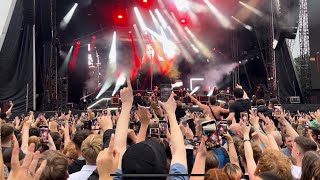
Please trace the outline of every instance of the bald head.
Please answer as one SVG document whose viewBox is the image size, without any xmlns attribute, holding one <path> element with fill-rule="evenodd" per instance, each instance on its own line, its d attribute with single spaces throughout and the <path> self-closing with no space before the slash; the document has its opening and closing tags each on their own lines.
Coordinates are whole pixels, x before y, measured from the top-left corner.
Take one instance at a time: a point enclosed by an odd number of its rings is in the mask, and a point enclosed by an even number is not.
<svg viewBox="0 0 320 180">
<path fill-rule="evenodd" d="M 242 139 L 243 137 L 243 135 L 240 130 L 240 124 L 236 123 L 232 123 L 234 124 L 231 124 L 229 128 L 230 128 L 230 130 L 234 132 L 237 136 L 237 137 Z"/>
<path fill-rule="evenodd" d="M 282 137 L 279 131 L 274 131 L 271 133 L 274 138 L 276 142 L 279 147 L 282 146 L 283 143 L 282 138 Z"/>
</svg>

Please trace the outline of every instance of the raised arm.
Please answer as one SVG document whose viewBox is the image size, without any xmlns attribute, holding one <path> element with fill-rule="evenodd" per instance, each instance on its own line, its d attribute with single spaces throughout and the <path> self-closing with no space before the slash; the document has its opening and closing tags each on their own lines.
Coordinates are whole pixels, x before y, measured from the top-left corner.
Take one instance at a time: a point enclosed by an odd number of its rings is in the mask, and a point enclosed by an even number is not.
<svg viewBox="0 0 320 180">
<path fill-rule="evenodd" d="M 228 145 L 228 153 L 230 158 L 230 162 L 233 164 L 236 164 L 239 168 L 240 166 L 238 157 L 234 143 L 234 141 L 230 134 L 229 133 L 228 131 L 225 135 L 224 133 L 224 137 L 227 139 Z"/>
<path fill-rule="evenodd" d="M 276 142 L 275 139 L 272 134 L 276 129 L 274 123 L 271 121 L 265 125 L 264 129 L 267 135 L 268 141 L 271 149 L 278 150 L 279 152 L 279 147 Z"/>
<path fill-rule="evenodd" d="M 204 110 L 208 107 L 207 106 L 203 104 L 191 95 L 188 93 L 186 93 L 186 97 L 187 95 L 191 100 L 192 102 L 196 103 L 199 107 L 200 108 L 203 110 Z"/>
<path fill-rule="evenodd" d="M 207 154 L 207 150 L 205 144 L 206 138 L 203 136 L 201 140 L 201 144 L 200 144 L 198 152 L 196 156 L 194 164 L 192 170 L 191 174 L 205 174 L 205 163 Z M 192 176 L 191 175 L 190 180 L 202 180 L 205 178 L 202 176 L 198 177 L 194 176 Z"/>
<path fill-rule="evenodd" d="M 70 136 L 70 132 L 68 131 L 70 131 L 69 122 L 70 115 L 66 115 L 68 116 L 65 116 L 64 120 L 65 124 L 64 135 L 64 144 L 65 146 L 71 142 Z"/>
<path fill-rule="evenodd" d="M 242 89 L 244 93 L 243 95 L 243 99 L 250 99 L 247 94 L 245 90 L 243 90 L 243 88 L 241 85 L 237 84 L 236 88 L 238 88 Z"/>
<path fill-rule="evenodd" d="M 287 134 L 294 139 L 295 138 L 299 136 L 299 135 L 294 129 L 291 125 L 285 118 L 284 112 L 282 110 L 280 114 L 280 115 L 277 116 L 279 122 L 284 126 L 285 126 L 286 130 L 286 134 Z"/>
<path fill-rule="evenodd" d="M 150 119 L 150 115 L 151 116 L 149 111 L 145 107 L 139 106 L 137 111 L 139 119 L 141 123 L 141 125 L 137 138 L 137 142 L 135 143 L 138 143 L 144 141 L 146 138 L 147 130 Z"/>
<path fill-rule="evenodd" d="M 254 160 L 252 146 L 250 140 L 249 134 L 250 130 L 250 126 L 245 125 L 244 123 L 240 123 L 241 129 L 240 129 L 244 137 L 244 146 L 245 156 L 247 164 L 248 172 L 250 179 L 254 179 L 255 177 L 254 173 L 256 168 L 256 164 Z"/>
<path fill-rule="evenodd" d="M 266 149 L 270 148 L 270 144 L 269 143 L 268 138 L 265 134 L 264 135 L 261 131 L 259 123 L 259 117 L 256 117 L 252 111 L 249 112 L 251 112 L 250 117 L 250 122 L 253 126 L 253 127 L 259 138 L 261 142 L 262 142 Z"/>
<path fill-rule="evenodd" d="M 178 163 L 183 165 L 183 166 L 187 167 L 186 148 L 185 150 L 184 140 L 183 136 L 176 119 L 175 113 L 176 107 L 176 103 L 174 99 L 174 95 L 173 92 L 167 102 L 159 102 L 159 103 L 164 109 L 167 112 L 169 119 L 171 136 L 170 141 L 171 145 L 170 146 L 172 154 L 171 166 L 172 165 Z"/>
<path fill-rule="evenodd" d="M 129 78 L 127 78 L 127 85 L 128 87 L 123 88 L 120 92 L 121 99 L 122 103 L 122 108 L 116 128 L 115 137 L 115 146 L 119 148 L 120 156 L 119 164 L 117 169 L 121 169 L 122 164 L 121 166 L 122 157 L 126 150 L 127 140 L 128 126 L 130 118 L 130 112 L 132 107 L 133 99 L 133 93 L 131 83 Z"/>
<path fill-rule="evenodd" d="M 29 116 L 30 117 L 25 117 L 29 119 L 23 124 L 22 131 L 22 137 L 21 150 L 25 153 L 27 153 L 28 149 L 29 132 L 30 127 L 32 123 L 34 114 L 33 113 L 32 111 Z"/>
</svg>

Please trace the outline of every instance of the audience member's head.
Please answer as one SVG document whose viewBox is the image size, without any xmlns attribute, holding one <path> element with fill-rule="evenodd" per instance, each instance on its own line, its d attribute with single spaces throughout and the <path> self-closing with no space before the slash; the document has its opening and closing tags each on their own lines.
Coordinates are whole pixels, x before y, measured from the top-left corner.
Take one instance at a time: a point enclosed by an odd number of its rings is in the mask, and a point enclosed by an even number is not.
<svg viewBox="0 0 320 180">
<path fill-rule="evenodd" d="M 6 166 L 10 172 L 11 166 L 11 162 L 13 147 L 8 147 L 10 148 L 5 148 L 2 153 L 3 159 L 4 166 L 5 164 Z M 18 153 L 19 159 L 19 161 L 22 162 L 23 158 L 24 160 L 25 154 L 21 151 L 23 150 L 19 149 L 19 155 Z"/>
<path fill-rule="evenodd" d="M 183 106 L 182 102 L 180 100 L 176 101 L 177 104 L 177 108 L 182 108 Z"/>
<path fill-rule="evenodd" d="M 292 137 L 288 135 L 286 135 L 285 138 L 285 144 L 289 151 L 291 152 L 292 151 L 292 147 L 293 141 Z"/>
<path fill-rule="evenodd" d="M 272 131 L 271 134 L 274 138 L 278 146 L 281 147 L 283 144 L 282 137 L 279 131 Z"/>
<path fill-rule="evenodd" d="M 57 150 L 60 150 L 62 146 L 62 139 L 61 135 L 57 132 L 51 132 L 50 134 L 53 140 Z"/>
<path fill-rule="evenodd" d="M 302 170 L 301 179 L 299 180 L 312 180 L 310 179 L 316 180 L 320 180 L 320 156 L 317 152 L 313 151 L 310 151 L 306 152 L 303 158 L 302 163 Z"/>
<path fill-rule="evenodd" d="M 30 137 L 33 136 L 40 137 L 40 133 L 39 128 L 30 127 L 29 131 L 29 135 Z"/>
<path fill-rule="evenodd" d="M 73 162 L 73 161 L 78 159 L 78 154 L 74 143 L 72 142 L 71 142 L 66 145 L 65 146 L 63 150 L 63 154 L 68 158 L 68 163 L 70 166 Z"/>
<path fill-rule="evenodd" d="M 259 160 L 262 155 L 262 149 L 257 144 L 253 143 L 251 143 L 253 152 L 253 156 L 256 163 L 258 163 Z M 245 156 L 244 147 L 244 143 L 241 143 L 238 149 L 238 151 L 240 158 L 242 164 L 246 166 L 247 164 Z"/>
<path fill-rule="evenodd" d="M 275 107 L 273 106 L 281 103 L 275 98 L 271 98 L 269 101 L 268 107 L 272 109 Z"/>
<path fill-rule="evenodd" d="M 81 131 L 76 131 L 75 135 L 74 136 L 72 141 L 73 141 L 76 147 L 77 151 L 81 151 L 81 146 L 83 141 L 91 134 L 93 133 L 89 130 L 79 130 Z"/>
<path fill-rule="evenodd" d="M 86 138 L 82 143 L 81 149 L 82 155 L 85 158 L 87 165 L 96 165 L 96 160 L 99 153 L 102 150 L 103 144 L 102 136 L 101 136 L 97 134 L 92 134 Z"/>
<path fill-rule="evenodd" d="M 211 96 L 209 99 L 210 106 L 211 105 L 216 105 L 217 100 L 216 96 Z"/>
<path fill-rule="evenodd" d="M 319 144 L 320 144 L 320 128 L 319 126 L 317 127 L 313 127 L 308 129 L 308 134 L 313 140 Z"/>
<path fill-rule="evenodd" d="M 224 171 L 228 176 L 230 180 L 240 180 L 242 176 L 242 172 L 240 167 L 234 164 L 228 163 L 228 165 L 227 163 L 223 169 Z"/>
<path fill-rule="evenodd" d="M 207 155 L 205 163 L 205 171 L 208 171 L 210 169 L 219 168 L 220 163 L 218 158 L 214 152 L 212 151 L 211 151 L 207 153 Z"/>
<path fill-rule="evenodd" d="M 266 103 L 264 99 L 259 99 L 256 101 L 256 105 L 259 106 L 263 106 L 264 105 L 265 107 Z"/>
<path fill-rule="evenodd" d="M 168 173 L 167 164 L 167 158 L 165 150 L 162 145 L 157 142 L 153 140 L 148 140 L 133 145 L 128 148 L 124 154 L 122 160 L 122 170 L 124 174 L 132 174 L 130 173 L 139 174 L 166 174 Z M 165 180 L 167 178 L 163 177 L 165 178 L 160 178 Z M 140 179 L 142 178 L 138 178 L 136 179 Z"/>
<path fill-rule="evenodd" d="M 257 176 L 264 172 L 270 172 L 275 174 L 280 177 L 282 178 L 280 179 L 287 180 L 292 179 L 291 170 L 291 163 L 290 159 L 281 152 L 276 150 L 267 150 L 265 151 L 264 151 L 258 162 L 255 172 L 256 177 Z"/>
<path fill-rule="evenodd" d="M 299 162 L 300 160 L 301 162 L 304 155 L 307 151 L 315 151 L 317 150 L 317 146 L 315 142 L 310 139 L 303 136 L 300 136 L 296 137 L 293 143 L 292 152 L 292 157 L 293 157 Z"/>
<path fill-rule="evenodd" d="M 207 177 L 206 175 L 205 180 L 229 180 L 229 177 L 228 176 L 223 170 L 219 169 L 215 168 L 217 169 L 211 169 L 206 172 L 206 174 L 210 175 L 208 176 Z"/>
<path fill-rule="evenodd" d="M 244 98 L 243 97 L 244 93 L 243 89 L 239 88 L 235 88 L 234 91 L 234 95 L 236 99 Z"/>
<path fill-rule="evenodd" d="M 14 131 L 14 127 L 11 125 L 7 124 L 3 124 L 1 128 L 1 140 L 2 146 L 5 145 L 7 146 L 7 144 L 10 148 L 11 144 L 11 143 L 13 139 Z"/>
<path fill-rule="evenodd" d="M 64 180 L 68 178 L 67 167 L 68 169 L 68 163 L 67 159 L 63 154 L 58 151 L 50 150 L 44 152 L 39 160 L 37 167 L 38 168 L 39 168 L 41 163 L 43 160 L 47 160 L 47 164 L 42 174 L 40 179 L 43 180 Z"/>
<path fill-rule="evenodd" d="M 35 147 L 37 147 L 40 142 L 40 141 L 39 137 L 35 136 L 30 136 L 28 141 L 28 145 L 33 144 L 31 143 L 35 144 Z"/>
</svg>

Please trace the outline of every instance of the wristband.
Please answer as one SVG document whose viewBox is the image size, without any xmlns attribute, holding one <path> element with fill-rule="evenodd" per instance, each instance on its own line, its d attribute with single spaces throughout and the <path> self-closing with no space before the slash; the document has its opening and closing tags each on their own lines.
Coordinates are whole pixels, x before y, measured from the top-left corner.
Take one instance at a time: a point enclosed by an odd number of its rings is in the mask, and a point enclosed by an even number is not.
<svg viewBox="0 0 320 180">
<path fill-rule="evenodd" d="M 244 139 L 243 142 L 248 142 L 246 141 L 250 142 L 252 140 L 248 139 Z"/>
</svg>

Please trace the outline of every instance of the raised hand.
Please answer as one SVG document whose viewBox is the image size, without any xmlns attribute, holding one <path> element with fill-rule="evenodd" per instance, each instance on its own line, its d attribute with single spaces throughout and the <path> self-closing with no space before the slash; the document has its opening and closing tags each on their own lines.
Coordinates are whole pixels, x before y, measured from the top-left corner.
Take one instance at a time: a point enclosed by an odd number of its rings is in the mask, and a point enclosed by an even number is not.
<svg viewBox="0 0 320 180">
<path fill-rule="evenodd" d="M 97 161 L 97 167 L 99 174 L 100 179 L 105 179 L 110 180 L 108 179 L 113 179 L 110 175 L 116 172 L 117 167 L 118 167 L 120 156 L 120 154 L 118 150 L 115 146 L 114 134 L 112 134 L 108 149 L 106 148 L 98 154 Z"/>
<path fill-rule="evenodd" d="M 127 77 L 127 86 L 129 87 L 126 87 L 120 90 L 120 95 L 122 103 L 122 105 L 128 106 L 132 106 L 133 102 L 133 92 L 130 79 L 131 78 Z"/>
<path fill-rule="evenodd" d="M 15 180 L 19 179 L 28 180 L 39 180 L 44 170 L 47 163 L 46 159 L 43 161 L 37 171 L 36 170 L 40 155 L 40 152 L 38 151 L 34 153 L 35 146 L 32 142 L 29 147 L 25 157 L 23 161 L 22 165 L 20 165 L 19 158 L 19 147 L 18 142 L 14 142 L 14 148 L 12 152 L 11 163 L 11 170 L 9 175 L 8 180 Z"/>
<path fill-rule="evenodd" d="M 98 118 L 97 119 L 98 122 L 102 130 L 105 131 L 108 129 L 113 129 L 113 123 L 111 117 L 111 115 L 104 115 Z"/>
<path fill-rule="evenodd" d="M 251 110 L 250 111 L 250 120 L 249 120 L 252 125 L 256 127 L 259 126 L 259 117 L 255 116 L 254 112 Z"/>
<path fill-rule="evenodd" d="M 244 137 L 247 137 L 245 136 L 249 137 L 250 130 L 250 126 L 248 126 L 242 122 L 240 122 L 240 130 Z"/>
<path fill-rule="evenodd" d="M 151 115 L 149 111 L 149 110 L 142 106 L 139 106 L 138 109 L 137 114 L 142 125 L 143 124 L 148 125 L 150 121 L 151 117 Z"/>
<path fill-rule="evenodd" d="M 170 112 L 171 112 L 175 113 L 176 107 L 177 107 L 176 102 L 174 98 L 174 93 L 172 93 L 168 100 L 166 101 L 168 102 L 163 102 L 159 101 L 159 103 L 164 109 L 167 113 Z"/>
</svg>

